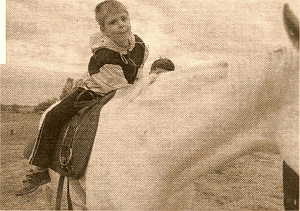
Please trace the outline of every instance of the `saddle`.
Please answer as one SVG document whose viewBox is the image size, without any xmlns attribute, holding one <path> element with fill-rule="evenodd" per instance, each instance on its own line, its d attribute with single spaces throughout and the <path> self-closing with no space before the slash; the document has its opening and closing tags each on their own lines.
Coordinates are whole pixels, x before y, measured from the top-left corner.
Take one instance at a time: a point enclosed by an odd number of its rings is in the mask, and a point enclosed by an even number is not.
<svg viewBox="0 0 300 211">
<path fill-rule="evenodd" d="M 67 177 L 67 193 L 68 211 L 73 209 L 69 186 L 69 178 L 72 178 L 76 180 L 80 179 L 84 174 L 86 170 L 97 131 L 101 108 L 114 96 L 116 91 L 112 91 L 103 97 L 94 99 L 90 101 L 76 101 L 73 106 L 80 108 L 79 112 L 62 128 L 57 143 L 56 148 L 53 154 L 52 161 L 50 168 L 61 175 L 60 176 L 58 187 L 55 206 L 55 210 L 60 210 L 61 204 L 64 181 Z M 29 159 L 30 155 L 35 143 L 35 139 L 33 142 L 29 142 L 25 147 L 23 154 L 25 158 Z"/>
<path fill-rule="evenodd" d="M 100 112 L 102 108 L 114 95 L 115 91 L 109 93 L 102 98 L 97 98 L 91 101 L 88 101 L 84 103 L 81 101 L 79 106 L 83 108 L 73 117 L 69 123 L 65 125 L 61 132 L 52 158 L 52 162 L 50 168 L 55 171 L 59 173 L 61 176 L 70 177 L 76 180 L 81 178 L 84 174 L 88 163 L 93 145 L 97 130 L 100 116 Z"/>
<path fill-rule="evenodd" d="M 93 145 L 97 130 L 100 116 L 100 112 L 102 108 L 114 95 L 116 91 L 112 91 L 106 95 L 102 98 L 96 98 L 90 101 L 80 102 L 76 102 L 75 106 L 77 106 L 81 108 L 77 114 L 63 127 L 60 133 L 56 148 L 53 154 L 52 161 L 50 168 L 61 175 L 66 177 L 70 177 L 76 180 L 81 178 L 84 174 L 88 163 Z M 35 144 L 35 139 L 26 145 L 23 153 L 24 157 L 28 159 Z"/>
</svg>

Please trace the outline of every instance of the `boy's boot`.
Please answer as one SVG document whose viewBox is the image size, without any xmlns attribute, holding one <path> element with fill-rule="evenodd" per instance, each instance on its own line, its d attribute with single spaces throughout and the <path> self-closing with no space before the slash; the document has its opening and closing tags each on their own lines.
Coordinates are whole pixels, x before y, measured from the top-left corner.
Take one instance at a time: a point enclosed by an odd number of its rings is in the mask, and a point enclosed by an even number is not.
<svg viewBox="0 0 300 211">
<path fill-rule="evenodd" d="M 19 190 L 16 192 L 16 196 L 19 196 L 30 193 L 38 189 L 38 187 L 51 181 L 48 170 L 46 169 L 44 169 L 36 171 L 32 169 L 31 169 L 27 171 L 26 178 L 23 182 L 23 187 Z"/>
</svg>

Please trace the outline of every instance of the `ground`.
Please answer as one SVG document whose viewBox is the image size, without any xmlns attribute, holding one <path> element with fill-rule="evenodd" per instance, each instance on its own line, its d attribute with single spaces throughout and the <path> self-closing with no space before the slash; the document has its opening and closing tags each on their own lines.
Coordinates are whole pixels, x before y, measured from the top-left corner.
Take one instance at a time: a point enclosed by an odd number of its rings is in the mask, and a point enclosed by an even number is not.
<svg viewBox="0 0 300 211">
<path fill-rule="evenodd" d="M 190 208 L 205 210 L 219 210 L 232 209 L 239 210 L 243 209 L 248 210 L 282 210 L 283 193 L 282 192 L 282 161 L 276 147 L 270 147 L 261 151 L 246 155 L 223 166 L 221 170 L 208 175 L 198 177 L 193 184 L 190 204 Z M 44 192 L 40 189 L 33 193 L 23 196 L 15 197 L 14 192 L 21 184 L 27 170 L 30 166 L 27 161 L 23 158 L 23 152 L 25 144 L 36 137 L 38 131 L 37 128 L 40 115 L 36 114 L 23 114 L 1 113 L 1 199 L 0 210 L 46 210 L 53 209 L 52 205 L 46 203 Z"/>
</svg>

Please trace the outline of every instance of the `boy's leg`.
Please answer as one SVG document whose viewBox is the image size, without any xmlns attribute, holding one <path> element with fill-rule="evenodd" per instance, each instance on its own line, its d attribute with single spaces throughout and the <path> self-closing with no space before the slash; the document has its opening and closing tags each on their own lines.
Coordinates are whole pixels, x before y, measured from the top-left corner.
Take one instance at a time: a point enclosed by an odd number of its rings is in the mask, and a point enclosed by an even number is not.
<svg viewBox="0 0 300 211">
<path fill-rule="evenodd" d="M 47 169 L 50 166 L 53 153 L 55 149 L 58 137 L 62 127 L 77 113 L 79 109 L 74 107 L 74 102 L 83 89 L 78 89 L 73 93 L 63 100 L 57 105 L 49 111 L 46 115 L 41 128 L 40 129 L 38 137 L 34 145 L 29 161 L 30 164 L 34 165 L 32 169 L 28 171 L 26 178 L 23 182 L 23 186 L 20 190 L 16 192 L 16 195 L 23 195 L 35 191 L 39 186 L 44 184 L 50 182 L 50 178 Z"/>
<path fill-rule="evenodd" d="M 79 89 L 64 99 L 57 105 L 47 113 L 43 122 L 36 142 L 34 146 L 33 150 L 29 159 L 29 163 L 36 166 L 48 168 L 51 163 L 53 152 L 54 152 L 59 134 L 63 126 L 78 112 L 78 108 L 74 108 L 74 103 L 76 99 L 82 90 Z"/>
</svg>

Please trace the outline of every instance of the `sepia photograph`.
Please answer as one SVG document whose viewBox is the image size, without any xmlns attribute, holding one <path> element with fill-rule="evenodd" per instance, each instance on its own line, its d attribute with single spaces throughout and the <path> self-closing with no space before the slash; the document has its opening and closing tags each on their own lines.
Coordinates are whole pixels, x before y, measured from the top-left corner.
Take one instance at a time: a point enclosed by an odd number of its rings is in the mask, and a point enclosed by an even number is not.
<svg viewBox="0 0 300 211">
<path fill-rule="evenodd" d="M 0 64 L 1 104 L 1 163 L 0 210 L 299 210 L 299 18 L 300 0 L 83 0 L 25 0 L 9 0 L 4 3 L 5 19 L 2 34 L 6 39 L 2 47 L 4 64 Z"/>
</svg>

